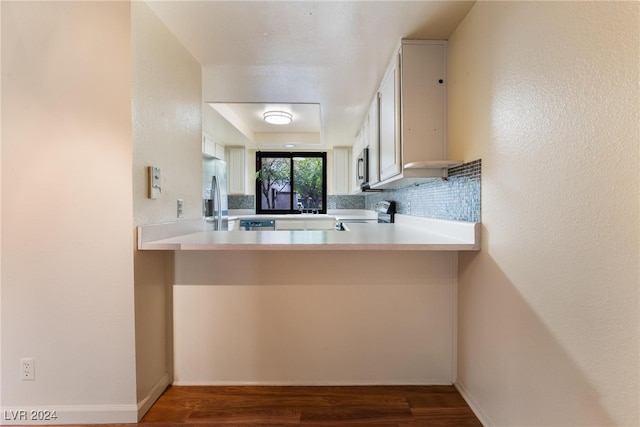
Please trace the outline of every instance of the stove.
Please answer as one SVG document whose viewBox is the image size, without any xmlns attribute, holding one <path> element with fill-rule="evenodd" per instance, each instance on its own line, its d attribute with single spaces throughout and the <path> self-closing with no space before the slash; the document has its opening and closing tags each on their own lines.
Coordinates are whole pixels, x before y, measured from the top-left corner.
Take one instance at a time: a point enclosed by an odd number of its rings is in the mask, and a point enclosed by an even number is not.
<svg viewBox="0 0 640 427">
<path fill-rule="evenodd" d="M 384 201 L 384 200 L 376 203 L 374 210 L 377 212 L 378 218 L 378 223 L 393 223 L 395 214 L 395 202 L 391 201 Z"/>
</svg>

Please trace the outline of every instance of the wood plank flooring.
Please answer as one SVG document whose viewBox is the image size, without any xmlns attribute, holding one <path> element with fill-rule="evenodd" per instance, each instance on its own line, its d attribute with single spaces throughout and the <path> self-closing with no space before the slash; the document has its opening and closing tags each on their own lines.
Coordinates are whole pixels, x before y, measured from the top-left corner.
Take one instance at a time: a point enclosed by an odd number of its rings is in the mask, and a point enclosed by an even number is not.
<svg viewBox="0 0 640 427">
<path fill-rule="evenodd" d="M 297 425 L 321 427 L 326 426 L 366 426 L 389 427 L 432 426 L 482 426 L 454 386 L 323 386 L 319 387 L 243 386 L 208 387 L 194 386 L 174 386 L 167 389 L 138 425 L 145 427 L 177 425 L 184 427 L 210 425 L 241 426 L 286 426 Z"/>
</svg>

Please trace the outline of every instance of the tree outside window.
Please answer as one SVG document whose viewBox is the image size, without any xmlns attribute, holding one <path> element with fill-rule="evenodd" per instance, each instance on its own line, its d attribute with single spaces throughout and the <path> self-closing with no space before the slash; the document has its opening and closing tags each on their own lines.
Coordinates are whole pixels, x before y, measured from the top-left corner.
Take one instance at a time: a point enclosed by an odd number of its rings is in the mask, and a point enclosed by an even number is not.
<svg viewBox="0 0 640 427">
<path fill-rule="evenodd" d="M 256 157 L 256 213 L 297 213 L 310 210 L 326 214 L 326 153 L 320 152 L 301 152 L 297 153 L 275 152 L 257 152 Z"/>
</svg>

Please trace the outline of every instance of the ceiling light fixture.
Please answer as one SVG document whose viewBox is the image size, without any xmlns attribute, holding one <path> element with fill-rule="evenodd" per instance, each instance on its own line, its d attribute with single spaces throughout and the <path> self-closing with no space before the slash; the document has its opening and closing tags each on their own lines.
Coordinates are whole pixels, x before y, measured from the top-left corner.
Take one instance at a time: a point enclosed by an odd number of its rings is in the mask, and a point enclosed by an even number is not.
<svg viewBox="0 0 640 427">
<path fill-rule="evenodd" d="M 263 114 L 263 118 L 267 123 L 279 125 L 284 125 L 288 124 L 292 122 L 292 116 L 290 113 L 283 111 L 278 111 L 274 110 L 272 111 L 268 111 Z"/>
</svg>

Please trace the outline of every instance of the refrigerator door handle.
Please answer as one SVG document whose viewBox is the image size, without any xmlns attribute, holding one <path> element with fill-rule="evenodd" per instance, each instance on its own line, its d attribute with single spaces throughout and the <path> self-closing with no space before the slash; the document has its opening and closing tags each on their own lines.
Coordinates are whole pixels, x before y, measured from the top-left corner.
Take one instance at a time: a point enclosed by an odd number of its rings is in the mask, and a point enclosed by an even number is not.
<svg viewBox="0 0 640 427">
<path fill-rule="evenodd" d="M 220 185 L 218 181 L 216 179 L 216 194 L 218 205 L 217 229 L 218 230 L 222 230 L 222 213 L 223 215 L 222 207 L 222 203 Z"/>
<path fill-rule="evenodd" d="M 212 184 L 214 220 L 214 230 L 222 230 L 222 208 L 220 188 L 216 175 L 212 176 Z"/>
</svg>

